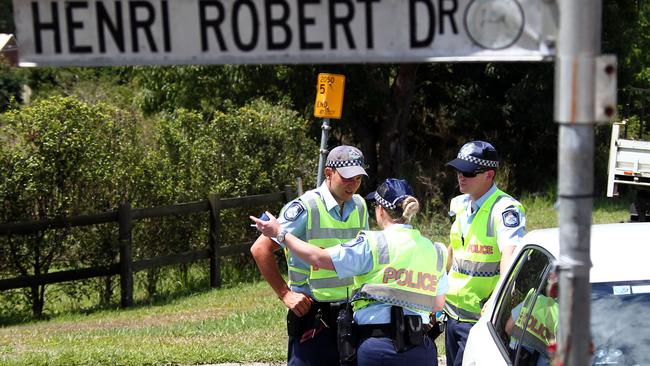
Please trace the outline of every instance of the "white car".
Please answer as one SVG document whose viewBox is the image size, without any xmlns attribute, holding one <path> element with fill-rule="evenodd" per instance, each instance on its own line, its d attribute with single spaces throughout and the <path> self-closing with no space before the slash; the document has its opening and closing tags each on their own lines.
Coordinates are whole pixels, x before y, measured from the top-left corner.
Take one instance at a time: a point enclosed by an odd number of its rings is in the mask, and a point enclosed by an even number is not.
<svg viewBox="0 0 650 366">
<path fill-rule="evenodd" d="M 545 340 L 554 339 L 558 311 L 556 291 L 549 290 L 548 282 L 559 254 L 559 230 L 555 228 L 532 231 L 524 237 L 524 241 L 507 273 L 499 282 L 495 290 L 493 302 L 487 306 L 484 314 L 470 332 L 464 353 L 463 366 L 484 365 L 488 366 L 513 365 L 517 358 L 517 365 L 549 365 L 545 344 Z M 591 260 L 590 281 L 592 285 L 591 316 L 591 331 L 594 350 L 591 365 L 650 365 L 650 223 L 623 223 L 613 224 L 593 225 L 591 231 Z"/>
</svg>

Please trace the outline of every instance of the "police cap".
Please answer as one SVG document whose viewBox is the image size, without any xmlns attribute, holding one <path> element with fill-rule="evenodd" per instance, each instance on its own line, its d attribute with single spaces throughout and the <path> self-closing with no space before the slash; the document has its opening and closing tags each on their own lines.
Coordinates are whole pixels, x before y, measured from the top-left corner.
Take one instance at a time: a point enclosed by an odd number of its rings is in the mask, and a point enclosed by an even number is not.
<svg viewBox="0 0 650 366">
<path fill-rule="evenodd" d="M 331 150 L 327 157 L 326 163 L 326 167 L 335 168 L 339 173 L 339 174 L 345 178 L 351 178 L 360 175 L 367 175 L 367 174 L 364 168 L 364 158 L 362 152 L 355 147 L 344 145 L 340 145 Z"/>
<path fill-rule="evenodd" d="M 471 141 L 462 146 L 456 158 L 456 159 L 449 161 L 446 165 L 452 167 L 461 172 L 470 173 L 475 173 L 498 168 L 499 162 L 499 157 L 497 151 L 490 143 L 483 141 Z"/>
<path fill-rule="evenodd" d="M 403 199 L 409 196 L 413 196 L 413 190 L 407 181 L 402 179 L 389 178 L 382 182 L 375 191 L 370 193 L 366 196 L 366 200 L 370 202 L 372 201 L 376 201 L 384 207 L 392 210 L 396 210 Z"/>
</svg>

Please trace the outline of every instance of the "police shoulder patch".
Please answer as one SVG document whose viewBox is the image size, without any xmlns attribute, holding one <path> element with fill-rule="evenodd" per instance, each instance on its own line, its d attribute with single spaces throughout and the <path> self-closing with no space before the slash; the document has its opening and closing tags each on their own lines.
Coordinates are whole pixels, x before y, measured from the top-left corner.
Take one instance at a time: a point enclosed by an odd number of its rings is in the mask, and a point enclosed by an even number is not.
<svg viewBox="0 0 650 366">
<path fill-rule="evenodd" d="M 502 213 L 503 223 L 506 227 L 514 228 L 515 227 L 519 226 L 520 222 L 519 212 L 515 209 L 508 209 Z"/>
<path fill-rule="evenodd" d="M 298 201 L 295 201 L 289 205 L 286 210 L 285 210 L 283 215 L 285 220 L 290 221 L 294 221 L 305 209 L 303 205 Z"/>
</svg>

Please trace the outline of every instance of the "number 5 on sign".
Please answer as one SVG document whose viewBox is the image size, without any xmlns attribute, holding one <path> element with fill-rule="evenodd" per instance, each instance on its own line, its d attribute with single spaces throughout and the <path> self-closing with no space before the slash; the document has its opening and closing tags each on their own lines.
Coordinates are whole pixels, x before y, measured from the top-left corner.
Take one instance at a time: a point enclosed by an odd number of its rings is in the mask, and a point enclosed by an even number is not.
<svg viewBox="0 0 650 366">
<path fill-rule="evenodd" d="M 345 80 L 345 76 L 337 74 L 319 73 L 317 80 L 317 91 L 314 110 L 314 117 L 340 119 L 342 112 L 342 104 L 344 92 Z"/>
</svg>

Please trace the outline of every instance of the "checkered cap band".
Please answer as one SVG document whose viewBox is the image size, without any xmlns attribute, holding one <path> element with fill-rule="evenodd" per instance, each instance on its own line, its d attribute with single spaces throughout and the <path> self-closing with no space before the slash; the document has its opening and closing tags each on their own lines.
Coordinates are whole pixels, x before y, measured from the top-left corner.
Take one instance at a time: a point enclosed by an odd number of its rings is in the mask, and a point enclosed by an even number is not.
<svg viewBox="0 0 650 366">
<path fill-rule="evenodd" d="M 392 210 L 396 210 L 397 206 L 394 204 L 390 202 L 389 202 L 382 197 L 376 192 L 375 191 L 374 196 L 375 200 L 384 207 Z"/>
<path fill-rule="evenodd" d="M 353 160 L 347 160 L 335 161 L 337 160 L 328 161 L 326 165 L 327 167 L 338 168 L 353 166 L 358 166 L 363 167 L 361 159 L 357 159 Z"/>
<path fill-rule="evenodd" d="M 462 154 L 459 153 L 457 157 L 459 159 L 460 159 L 479 165 L 491 168 L 498 168 L 499 162 L 497 161 L 487 160 L 474 157 L 474 156 Z"/>
</svg>

